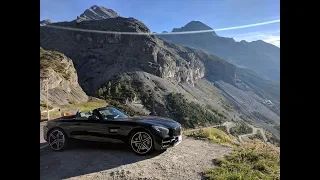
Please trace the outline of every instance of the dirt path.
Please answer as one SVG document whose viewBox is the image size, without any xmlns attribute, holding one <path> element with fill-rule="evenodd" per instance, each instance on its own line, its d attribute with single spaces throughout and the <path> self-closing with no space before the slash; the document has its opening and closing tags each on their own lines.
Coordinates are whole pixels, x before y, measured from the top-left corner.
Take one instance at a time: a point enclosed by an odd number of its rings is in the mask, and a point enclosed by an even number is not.
<svg viewBox="0 0 320 180">
<path fill-rule="evenodd" d="M 77 146 L 61 152 L 54 152 L 47 148 L 40 151 L 40 179 L 117 179 L 159 179 L 188 180 L 201 179 L 201 172 L 213 166 L 212 160 L 216 158 L 221 157 L 231 152 L 231 148 L 208 142 L 191 138 L 183 137 L 183 141 L 178 146 L 171 148 L 164 152 L 147 156 L 139 156 L 134 154 L 130 149 L 126 148 L 122 145 L 101 144 L 91 143 Z"/>
<path fill-rule="evenodd" d="M 236 144 L 243 144 L 245 141 L 243 139 L 247 138 L 256 134 L 257 134 L 258 130 L 260 131 L 265 143 L 266 143 L 274 149 L 278 151 L 280 150 L 273 145 L 274 144 L 269 143 L 267 138 L 266 137 L 264 129 L 260 128 L 257 128 L 252 125 L 251 125 L 247 123 L 247 125 L 251 127 L 253 130 L 253 132 L 248 134 L 240 135 L 239 135 L 237 139 L 236 137 L 230 134 L 230 130 L 231 128 L 236 126 L 236 123 L 229 121 L 227 121 L 221 125 L 217 125 L 208 127 L 200 128 L 190 130 L 186 130 L 183 132 L 192 132 L 197 131 L 201 129 L 211 128 L 221 126 L 225 126 L 230 137 L 231 136 L 233 140 Z"/>
<path fill-rule="evenodd" d="M 265 135 L 265 133 L 263 129 L 261 128 L 257 128 L 247 123 L 247 125 L 253 129 L 253 132 L 249 134 L 239 135 L 239 139 L 241 143 L 245 142 L 243 140 L 243 138 L 247 138 L 247 137 L 256 135 L 259 129 L 259 131 L 260 131 L 263 138 L 266 143 L 268 141 Z"/>
</svg>

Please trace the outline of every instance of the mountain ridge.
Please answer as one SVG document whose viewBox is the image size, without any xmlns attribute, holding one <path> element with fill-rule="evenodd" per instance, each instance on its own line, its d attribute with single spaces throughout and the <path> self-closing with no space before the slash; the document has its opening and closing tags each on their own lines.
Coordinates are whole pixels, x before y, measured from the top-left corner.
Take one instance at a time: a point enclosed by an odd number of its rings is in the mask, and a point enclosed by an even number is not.
<svg viewBox="0 0 320 180">
<path fill-rule="evenodd" d="M 273 80 L 280 81 L 280 49 L 278 47 L 260 40 L 249 42 L 243 40 L 237 43 L 233 38 L 222 37 L 210 32 L 205 33 L 189 34 L 171 34 L 162 35 L 160 34 L 156 36 L 171 43 L 192 47 L 205 50 L 219 57 L 237 65 L 243 66 L 255 70 Z M 192 21 L 186 24 L 186 26 L 192 24 L 192 30 L 195 31 L 208 30 L 212 28 L 199 21 Z M 174 28 L 172 32 L 186 32 L 190 30 L 184 26 L 181 28 Z"/>
</svg>

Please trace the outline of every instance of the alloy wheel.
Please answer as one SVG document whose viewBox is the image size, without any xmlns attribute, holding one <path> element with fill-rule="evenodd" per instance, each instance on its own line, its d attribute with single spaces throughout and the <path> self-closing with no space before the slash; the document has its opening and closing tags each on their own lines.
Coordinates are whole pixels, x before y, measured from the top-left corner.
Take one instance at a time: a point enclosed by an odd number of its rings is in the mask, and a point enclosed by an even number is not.
<svg viewBox="0 0 320 180">
<path fill-rule="evenodd" d="M 49 144 L 52 149 L 57 151 L 62 149 L 65 143 L 65 137 L 64 133 L 57 129 L 58 130 L 54 130 L 50 133 L 49 138 Z"/>
<path fill-rule="evenodd" d="M 148 133 L 144 132 L 138 132 L 134 134 L 131 139 L 131 146 L 133 150 L 134 151 L 139 154 L 145 154 L 149 152 L 152 148 L 152 139 L 150 135 Z"/>
</svg>

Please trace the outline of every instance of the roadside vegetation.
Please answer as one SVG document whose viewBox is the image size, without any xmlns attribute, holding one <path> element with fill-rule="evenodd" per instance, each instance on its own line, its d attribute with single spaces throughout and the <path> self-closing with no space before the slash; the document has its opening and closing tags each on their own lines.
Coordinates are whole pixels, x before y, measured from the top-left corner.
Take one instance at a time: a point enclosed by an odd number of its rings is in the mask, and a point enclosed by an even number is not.
<svg viewBox="0 0 320 180">
<path fill-rule="evenodd" d="M 238 137 L 236 136 L 247 134 L 249 134 L 253 132 L 253 129 L 245 123 L 243 122 L 238 122 L 235 127 L 230 128 L 230 134 L 233 134 L 231 135 Z"/>
<path fill-rule="evenodd" d="M 224 158 L 218 158 L 213 160 L 214 164 L 216 167 L 209 169 L 204 172 L 204 176 L 208 179 L 213 180 L 251 180 L 255 179 L 276 180 L 280 180 L 280 152 L 276 151 L 272 148 L 258 139 L 253 142 L 244 144 L 238 147 L 235 147 L 233 152 L 228 155 Z"/>
<path fill-rule="evenodd" d="M 218 129 L 222 131 L 227 134 L 228 134 L 226 126 L 219 126 L 215 128 Z"/>
<path fill-rule="evenodd" d="M 257 130 L 257 133 L 253 136 L 249 137 L 249 139 L 254 140 L 254 139 L 258 139 L 262 141 L 264 141 L 262 134 L 260 130 Z"/>
<path fill-rule="evenodd" d="M 198 131 L 187 133 L 184 134 L 187 136 L 204 139 L 207 140 L 223 145 L 227 146 L 232 147 L 235 145 L 232 139 L 227 133 L 222 130 L 215 128 L 205 128 Z"/>
</svg>

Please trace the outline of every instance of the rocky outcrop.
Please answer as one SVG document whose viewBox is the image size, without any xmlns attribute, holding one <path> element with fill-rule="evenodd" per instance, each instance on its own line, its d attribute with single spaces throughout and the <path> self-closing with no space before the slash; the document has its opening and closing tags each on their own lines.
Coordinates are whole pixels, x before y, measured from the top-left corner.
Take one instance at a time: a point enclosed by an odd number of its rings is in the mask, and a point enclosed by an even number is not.
<svg viewBox="0 0 320 180">
<path fill-rule="evenodd" d="M 234 83 L 234 66 L 231 64 L 205 52 L 171 44 L 159 39 L 152 35 L 134 35 L 112 34 L 108 34 L 84 32 L 70 31 L 46 27 L 40 27 L 40 45 L 45 48 L 60 51 L 72 59 L 78 72 L 80 84 L 84 90 L 90 95 L 96 92 L 100 85 L 117 74 L 125 72 L 139 71 L 140 70 L 160 77 L 173 79 L 179 82 L 187 82 L 191 84 L 196 80 L 205 76 L 215 79 L 225 80 L 230 83 Z M 150 33 L 150 30 L 141 22 L 133 18 L 127 18 L 117 17 L 96 21 L 85 21 L 78 23 L 72 22 L 55 23 L 52 25 L 76 28 L 87 29 L 122 32 L 135 32 Z"/>
<path fill-rule="evenodd" d="M 92 20 L 99 20 L 118 17 L 121 16 L 116 12 L 111 9 L 110 9 L 100 6 L 95 5 L 84 11 L 84 13 L 77 17 L 78 18 L 74 21 L 78 22 Z"/>
<path fill-rule="evenodd" d="M 41 48 L 40 49 L 40 101 L 46 102 L 46 94 L 47 82 L 48 84 L 48 97 L 50 104 L 61 105 L 67 104 L 74 103 L 86 102 L 88 100 L 88 96 L 84 92 L 78 83 L 78 78 L 76 70 L 75 70 L 71 59 L 70 59 L 61 53 L 54 51 L 47 51 Z"/>
</svg>

